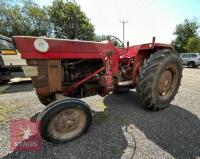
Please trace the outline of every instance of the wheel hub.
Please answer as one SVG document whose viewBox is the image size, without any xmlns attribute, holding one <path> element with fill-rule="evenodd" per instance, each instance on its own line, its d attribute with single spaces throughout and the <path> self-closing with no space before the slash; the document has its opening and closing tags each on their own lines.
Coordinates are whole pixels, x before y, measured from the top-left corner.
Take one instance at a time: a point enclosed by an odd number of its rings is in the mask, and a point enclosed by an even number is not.
<svg viewBox="0 0 200 159">
<path fill-rule="evenodd" d="M 165 72 L 164 70 L 163 73 L 161 75 L 159 83 L 159 92 L 161 96 L 163 96 L 170 92 L 170 91 L 174 89 L 176 80 L 176 69 L 172 66 L 168 66 L 170 67 L 166 68 Z"/>
<path fill-rule="evenodd" d="M 54 117 L 52 119 L 49 125 L 48 130 L 49 128 L 49 133 L 55 137 L 65 139 L 70 138 L 77 135 L 82 129 L 85 126 L 86 122 L 86 116 L 83 111 L 74 109 L 68 109 L 70 110 L 65 110 L 59 113 Z"/>
</svg>

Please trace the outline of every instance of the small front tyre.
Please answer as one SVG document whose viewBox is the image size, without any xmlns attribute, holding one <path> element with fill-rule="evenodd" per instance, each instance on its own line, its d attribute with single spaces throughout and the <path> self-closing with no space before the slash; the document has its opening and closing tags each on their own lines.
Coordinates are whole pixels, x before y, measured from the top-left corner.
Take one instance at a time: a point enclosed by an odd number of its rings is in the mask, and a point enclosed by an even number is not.
<svg viewBox="0 0 200 159">
<path fill-rule="evenodd" d="M 92 120 L 92 117 L 90 109 L 88 105 L 82 101 L 75 99 L 64 99 L 66 100 L 62 100 L 51 103 L 43 112 L 39 115 L 37 124 L 38 123 L 39 123 L 38 127 L 41 137 L 45 140 L 52 143 L 58 144 L 62 144 L 70 141 L 82 135 L 88 128 L 91 124 Z"/>
<path fill-rule="evenodd" d="M 56 97 L 55 94 L 50 94 L 52 95 L 44 96 L 38 95 L 38 98 L 41 103 L 45 106 L 47 106 L 51 103 L 55 101 L 56 101 Z"/>
</svg>

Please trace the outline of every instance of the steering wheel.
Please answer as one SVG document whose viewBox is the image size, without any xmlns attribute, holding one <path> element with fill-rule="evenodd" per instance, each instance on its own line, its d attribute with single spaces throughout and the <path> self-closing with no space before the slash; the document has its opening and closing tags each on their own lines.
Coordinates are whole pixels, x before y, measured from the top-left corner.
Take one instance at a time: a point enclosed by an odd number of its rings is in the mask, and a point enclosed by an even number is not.
<svg viewBox="0 0 200 159">
<path fill-rule="evenodd" d="M 114 36 L 110 35 L 108 36 L 108 40 L 112 42 L 114 45 L 115 46 L 119 48 L 124 48 L 124 45 L 122 41 L 118 38 Z"/>
</svg>

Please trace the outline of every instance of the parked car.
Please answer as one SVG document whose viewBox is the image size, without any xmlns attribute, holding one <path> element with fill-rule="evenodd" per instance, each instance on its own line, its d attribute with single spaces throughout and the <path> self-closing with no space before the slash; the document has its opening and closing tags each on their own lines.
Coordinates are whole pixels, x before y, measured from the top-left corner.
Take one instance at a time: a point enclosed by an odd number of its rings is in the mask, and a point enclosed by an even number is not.
<svg viewBox="0 0 200 159">
<path fill-rule="evenodd" d="M 188 66 L 190 68 L 198 68 L 196 67 L 200 66 L 200 53 L 181 53 L 180 56 L 182 60 L 183 64 L 184 65 Z"/>
</svg>

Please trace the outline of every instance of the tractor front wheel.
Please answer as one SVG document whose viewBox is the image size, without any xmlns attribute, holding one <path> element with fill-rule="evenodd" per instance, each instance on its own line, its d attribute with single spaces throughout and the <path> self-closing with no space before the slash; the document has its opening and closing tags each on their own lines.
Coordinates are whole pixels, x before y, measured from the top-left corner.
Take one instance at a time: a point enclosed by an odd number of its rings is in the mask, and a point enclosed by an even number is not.
<svg viewBox="0 0 200 159">
<path fill-rule="evenodd" d="M 136 89 L 140 98 L 144 105 L 145 109 L 158 110 L 163 109 L 169 106 L 171 101 L 173 100 L 175 95 L 177 94 L 179 86 L 180 86 L 182 75 L 182 66 L 181 61 L 177 54 L 173 52 L 170 50 L 160 50 L 152 54 L 146 59 L 144 60 L 143 64 L 140 68 L 138 77 L 137 78 L 137 85 Z"/>
<path fill-rule="evenodd" d="M 55 94 L 50 94 L 52 95 L 44 96 L 38 95 L 38 98 L 41 103 L 45 106 L 47 106 L 51 103 L 55 101 L 56 101 L 56 97 Z"/>
<path fill-rule="evenodd" d="M 82 101 L 75 99 L 64 99 L 66 100 L 62 100 L 51 103 L 43 112 L 39 115 L 37 123 L 39 124 L 38 127 L 40 133 L 42 138 L 47 141 L 52 143 L 59 144 L 65 143 L 74 139 L 78 137 L 84 133 L 88 128 L 91 125 L 92 117 L 90 109 L 88 105 Z"/>
</svg>

